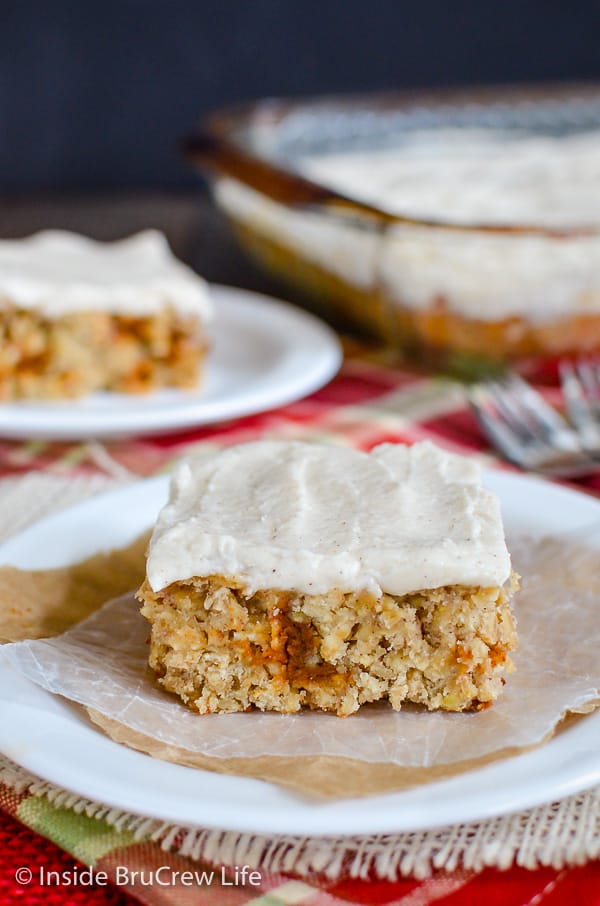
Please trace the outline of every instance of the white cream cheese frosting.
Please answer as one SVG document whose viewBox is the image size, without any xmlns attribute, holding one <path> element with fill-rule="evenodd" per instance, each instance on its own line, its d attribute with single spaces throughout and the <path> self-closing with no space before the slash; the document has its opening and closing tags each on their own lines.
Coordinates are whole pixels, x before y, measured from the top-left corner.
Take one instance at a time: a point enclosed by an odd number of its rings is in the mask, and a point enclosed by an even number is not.
<svg viewBox="0 0 600 906">
<path fill-rule="evenodd" d="M 133 316 L 153 315 L 165 307 L 205 320 L 209 318 L 212 308 L 207 284 L 201 277 L 174 257 L 164 235 L 154 230 L 147 230 L 120 241 L 100 242 L 68 231 L 51 230 L 38 233 L 25 239 L 0 241 L 0 305 L 4 302 L 22 308 L 35 310 L 47 317 L 54 318 L 74 312 L 97 310 Z"/>
<path fill-rule="evenodd" d="M 233 446 L 215 454 L 181 462 L 172 479 L 169 502 L 160 513 L 149 547 L 146 576 L 153 591 L 195 576 L 221 575 L 240 580 L 249 592 L 269 588 L 293 590 L 308 594 L 323 594 L 333 589 L 402 595 L 416 590 L 456 584 L 483 586 L 501 585 L 511 574 L 498 499 L 482 485 L 479 466 L 469 459 L 445 452 L 428 442 L 411 446 L 384 444 L 367 453 L 339 446 L 294 442 L 263 441 Z"/>
<path fill-rule="evenodd" d="M 600 201 L 600 130 L 563 138 L 535 137 L 472 130 L 420 132 L 399 149 L 309 158 L 299 162 L 298 169 L 326 185 L 399 214 L 459 224 L 531 225 L 559 229 L 577 227 L 597 229 L 588 235 L 554 236 L 507 232 L 501 233 L 402 224 L 377 232 L 351 218 L 286 207 L 229 179 L 218 182 L 216 189 L 217 200 L 231 216 L 361 290 L 382 294 L 400 307 L 422 312 L 443 300 L 450 312 L 489 323 L 517 317 L 541 326 L 572 317 L 600 314 Z"/>
<path fill-rule="evenodd" d="M 477 129 L 440 129 L 408 134 L 403 143 L 391 149 L 331 154 L 306 158 L 300 162 L 301 172 L 335 189 L 394 213 L 419 219 L 465 224 L 535 225 L 558 228 L 600 226 L 600 130 L 556 136 Z"/>
</svg>

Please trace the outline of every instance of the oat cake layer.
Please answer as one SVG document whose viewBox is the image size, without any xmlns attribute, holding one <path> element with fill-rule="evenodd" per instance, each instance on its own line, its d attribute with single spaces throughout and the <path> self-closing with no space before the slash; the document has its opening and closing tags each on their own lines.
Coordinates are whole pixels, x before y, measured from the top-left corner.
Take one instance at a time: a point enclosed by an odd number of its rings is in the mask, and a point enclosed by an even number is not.
<svg viewBox="0 0 600 906">
<path fill-rule="evenodd" d="M 65 231 L 46 231 L 22 240 L 0 241 L 0 400 L 77 397 L 100 389 L 138 394 L 162 387 L 196 387 L 200 379 L 207 345 L 205 326 L 212 310 L 205 281 L 174 258 L 163 235 L 150 230 L 117 242 L 102 243 Z"/>
<path fill-rule="evenodd" d="M 453 711 L 487 707 L 501 691 L 517 639 L 509 598 L 515 587 L 496 497 L 482 486 L 478 466 L 468 459 L 447 453 L 430 444 L 382 445 L 368 454 L 335 445 L 263 441 L 239 446 L 180 464 L 172 481 L 170 501 L 160 514 L 149 548 L 146 581 L 138 593 L 151 626 L 150 664 L 162 685 L 200 713 L 243 711 L 251 707 L 292 713 L 305 706 L 348 715 L 368 701 L 388 700 L 396 710 L 406 701 Z"/>
</svg>

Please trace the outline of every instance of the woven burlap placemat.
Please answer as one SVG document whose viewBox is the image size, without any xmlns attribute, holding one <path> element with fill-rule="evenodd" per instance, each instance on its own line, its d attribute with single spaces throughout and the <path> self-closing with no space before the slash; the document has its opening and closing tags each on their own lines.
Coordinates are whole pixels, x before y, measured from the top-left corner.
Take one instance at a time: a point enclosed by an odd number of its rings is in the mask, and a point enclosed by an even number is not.
<svg viewBox="0 0 600 906">
<path fill-rule="evenodd" d="M 109 808 L 101 803 L 91 802 L 36 777 L 4 758 L 0 762 L 0 781 L 16 789 L 47 798 L 56 806 L 99 817 L 123 830 L 130 830 L 140 839 L 156 839 L 165 850 L 215 863 L 244 864 L 270 871 L 293 873 L 303 876 L 319 874 L 334 878 L 342 874 L 354 877 L 376 876 L 390 880 L 404 874 L 423 878 L 436 869 L 452 870 L 461 866 L 475 871 L 489 865 L 505 869 L 514 863 L 530 868 L 545 864 L 558 868 L 568 864 L 578 864 L 600 856 L 600 787 L 563 800 L 516 814 L 424 832 L 331 838 L 305 837 L 290 835 L 274 837 L 174 826 Z M 0 480 L 0 542 L 39 519 L 95 494 L 118 486 L 119 482 L 103 475 L 68 477 L 33 472 L 23 477 Z"/>
</svg>

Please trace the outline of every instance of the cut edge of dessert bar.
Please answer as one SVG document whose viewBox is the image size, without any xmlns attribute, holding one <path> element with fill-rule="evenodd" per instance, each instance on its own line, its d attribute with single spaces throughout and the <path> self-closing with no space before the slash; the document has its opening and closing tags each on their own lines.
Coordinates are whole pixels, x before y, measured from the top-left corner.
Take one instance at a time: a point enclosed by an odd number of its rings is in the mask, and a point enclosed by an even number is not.
<svg viewBox="0 0 600 906">
<path fill-rule="evenodd" d="M 205 326 L 212 310 L 205 281 L 174 258 L 163 235 L 150 230 L 116 242 L 104 243 L 62 231 L 46 231 L 23 240 L 0 241 L 0 400 L 75 398 L 99 390 L 129 393 L 145 393 L 165 387 L 195 388 L 200 382 L 208 344 Z"/>
<path fill-rule="evenodd" d="M 150 545 L 147 578 L 138 593 L 144 615 L 151 625 L 149 664 L 161 685 L 199 713 L 234 712 L 255 708 L 290 713 L 308 707 L 348 716 L 366 702 L 388 701 L 396 711 L 406 702 L 449 711 L 481 710 L 494 702 L 513 666 L 510 657 L 518 642 L 510 600 L 519 583 L 502 551 L 503 538 L 495 498 L 481 486 L 472 463 L 423 443 L 412 448 L 385 445 L 368 454 L 313 444 L 260 442 L 236 447 L 193 465 L 183 464 L 174 478 L 170 502 L 161 514 Z M 364 581 L 378 560 L 359 537 L 350 560 L 334 560 L 338 536 L 313 553 L 313 586 L 327 554 L 343 576 L 337 588 L 325 570 L 326 585 L 312 590 L 301 572 L 311 560 L 290 548 L 302 525 L 312 547 L 318 548 L 315 525 L 332 526 L 324 517 L 331 502 L 323 486 L 316 489 L 326 499 L 307 501 L 317 507 L 316 522 L 289 526 L 292 514 L 281 499 L 282 514 L 276 518 L 278 495 L 298 488 L 289 484 L 290 474 L 327 472 L 332 464 L 344 470 L 348 494 L 333 517 L 352 516 L 352 486 L 373 479 L 385 483 L 395 462 L 398 489 L 409 486 L 407 505 L 416 486 L 435 473 L 454 501 L 452 518 L 460 522 L 459 501 L 466 512 L 479 502 L 487 508 L 486 517 L 496 534 L 489 535 L 491 555 L 482 572 L 493 580 L 484 584 L 452 582 L 408 590 L 402 589 L 403 569 L 389 572 L 389 583 Z M 235 547 L 228 533 L 239 493 L 246 494 L 245 535 L 257 526 L 250 545 L 256 559 L 258 538 L 276 537 L 255 572 L 249 553 Z M 463 556 L 458 542 L 448 551 L 447 526 L 440 523 L 438 542 L 430 530 L 424 563 L 448 556 L 447 575 L 476 575 L 465 566 L 452 570 L 452 555 Z M 390 507 L 401 506 L 401 494 L 394 499 L 390 487 L 370 489 L 371 502 L 357 514 L 359 520 L 391 494 Z M 426 505 L 415 517 L 425 522 L 435 509 Z M 367 573 L 348 578 L 361 558 Z M 260 502 L 270 483 L 276 487 L 269 500 Z M 235 572 L 213 568 L 234 563 L 239 558 Z M 206 533 L 212 510 L 214 534 Z M 286 560 L 292 587 L 285 587 Z M 458 531 L 479 526 L 464 521 Z M 194 561 L 204 568 L 189 574 Z M 275 576 L 272 587 L 265 584 L 269 573 Z M 192 543 L 200 539 L 204 555 Z M 418 560 L 415 546 L 409 556 Z M 431 495 L 432 483 L 422 492 Z M 378 522 L 366 531 L 377 532 Z"/>
</svg>

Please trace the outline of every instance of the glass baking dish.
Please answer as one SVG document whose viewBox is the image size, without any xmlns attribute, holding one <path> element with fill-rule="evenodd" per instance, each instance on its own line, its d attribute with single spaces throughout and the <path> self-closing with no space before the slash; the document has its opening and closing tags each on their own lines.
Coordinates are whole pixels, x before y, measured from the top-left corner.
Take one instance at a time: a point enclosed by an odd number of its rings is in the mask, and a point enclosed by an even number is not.
<svg viewBox="0 0 600 906">
<path fill-rule="evenodd" d="M 342 317 L 422 362 L 466 372 L 519 359 L 600 351 L 600 165 L 600 87 L 588 86 L 489 89 L 297 100 L 264 100 L 211 115 L 185 143 L 186 156 L 208 176 L 216 204 L 226 213 L 243 247 L 267 269 L 312 295 L 325 315 Z M 576 158 L 553 179 L 571 180 L 587 216 L 557 222 L 551 196 L 530 219 L 522 214 L 513 222 L 494 207 L 506 207 L 506 198 L 519 201 L 519 175 L 503 190 L 504 169 L 526 148 L 538 150 L 523 172 L 534 185 L 549 165 L 544 152 L 568 147 L 553 140 L 569 137 L 595 145 L 585 186 Z M 460 206 L 472 188 L 470 173 L 449 192 L 439 169 L 448 139 L 464 143 L 475 137 L 485 152 L 473 171 L 496 188 L 486 208 L 486 193 L 476 202 L 477 217 Z M 421 182 L 405 177 L 391 205 L 364 190 L 383 164 L 412 147 Z M 450 199 L 432 215 L 414 214 L 415 200 L 436 182 L 442 180 L 438 193 Z M 438 148 L 438 171 L 426 173 L 419 142 Z M 340 181 L 340 161 L 363 167 L 354 182 Z M 412 195 L 404 210 L 402 192 Z"/>
</svg>

